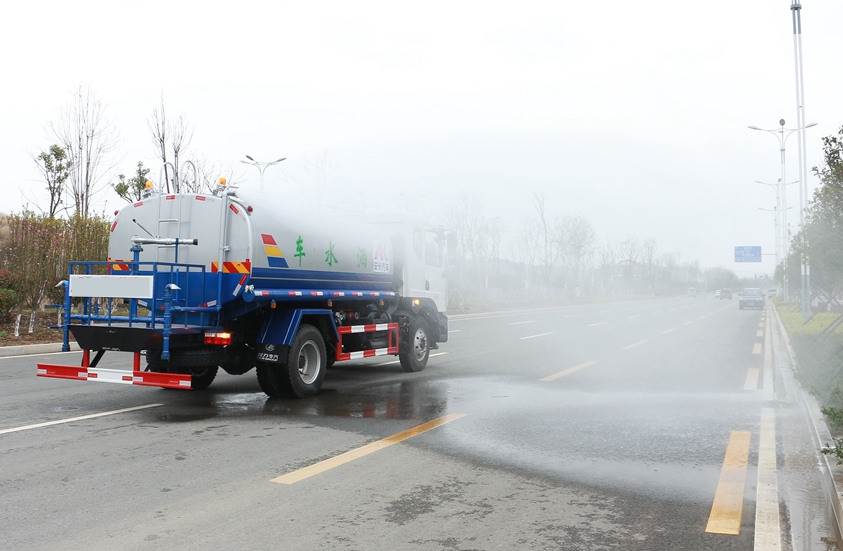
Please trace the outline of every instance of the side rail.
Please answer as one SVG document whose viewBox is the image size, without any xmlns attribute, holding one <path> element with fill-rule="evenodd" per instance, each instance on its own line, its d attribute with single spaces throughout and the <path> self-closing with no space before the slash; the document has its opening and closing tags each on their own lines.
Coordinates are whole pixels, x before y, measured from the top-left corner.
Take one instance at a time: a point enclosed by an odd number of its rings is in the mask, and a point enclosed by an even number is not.
<svg viewBox="0 0 843 551">
<path fill-rule="evenodd" d="M 399 353 L 399 323 L 382 323 L 380 324 L 374 324 L 343 326 L 338 327 L 338 341 L 336 347 L 336 361 L 341 361 L 365 358 L 384 355 L 394 355 Z M 359 333 L 372 333 L 381 331 L 387 331 L 387 347 L 347 352 L 343 351 L 343 335 Z"/>
</svg>

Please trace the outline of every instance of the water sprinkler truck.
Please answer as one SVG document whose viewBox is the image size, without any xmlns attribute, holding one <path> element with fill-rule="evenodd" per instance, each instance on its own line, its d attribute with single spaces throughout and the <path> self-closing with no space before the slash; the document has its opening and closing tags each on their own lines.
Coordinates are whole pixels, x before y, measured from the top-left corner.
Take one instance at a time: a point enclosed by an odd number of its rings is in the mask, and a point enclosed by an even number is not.
<svg viewBox="0 0 843 551">
<path fill-rule="evenodd" d="M 448 338 L 444 268 L 445 232 L 440 228 L 382 222 L 364 223 L 351 216 L 315 216 L 290 201 L 274 204 L 264 193 L 235 190 L 221 179 L 212 194 L 165 193 L 147 189 L 142 199 L 114 213 L 106 261 L 69 261 L 60 327 L 66 352 L 72 337 L 83 351 L 81 365 L 37 364 L 37 375 L 42 377 L 192 390 L 208 389 L 220 368 L 231 375 L 242 375 L 255 368 L 260 387 L 268 396 L 299 398 L 318 394 L 329 368 L 336 362 L 396 354 L 404 371 L 415 372 L 425 368 L 431 351 Z M 132 352 L 132 370 L 96 367 L 107 351 Z"/>
</svg>

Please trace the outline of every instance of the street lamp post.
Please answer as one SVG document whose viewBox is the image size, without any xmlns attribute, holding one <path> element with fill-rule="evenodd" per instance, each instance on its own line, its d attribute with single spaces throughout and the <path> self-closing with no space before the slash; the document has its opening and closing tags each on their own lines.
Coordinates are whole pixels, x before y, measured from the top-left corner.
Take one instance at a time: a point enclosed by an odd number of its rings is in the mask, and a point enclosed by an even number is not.
<svg viewBox="0 0 843 551">
<path fill-rule="evenodd" d="M 778 231 L 777 241 L 781 243 L 783 258 L 787 259 L 789 248 L 787 212 L 788 208 L 787 204 L 786 181 L 786 142 L 791 135 L 797 132 L 801 135 L 806 128 L 814 127 L 817 123 L 811 123 L 806 126 L 798 126 L 794 128 L 786 128 L 786 123 L 784 119 L 780 119 L 778 128 L 767 129 L 749 125 L 749 129 L 768 133 L 776 137 L 779 144 L 780 160 L 780 177 L 776 186 L 777 204 L 780 209 L 778 213 L 779 221 L 777 225 Z M 787 301 L 789 292 L 785 284 L 784 291 L 784 297 Z M 800 212 L 803 208 L 802 203 L 801 185 L 800 188 Z M 804 275 L 800 286 L 804 284 Z"/>
<path fill-rule="evenodd" d="M 284 157 L 280 158 L 273 161 L 265 162 L 257 161 L 249 155 L 245 155 L 247 160 L 241 160 L 240 162 L 248 165 L 253 166 L 258 169 L 260 176 L 260 186 L 263 190 L 264 174 L 266 169 L 283 161 L 287 159 Z"/>
<path fill-rule="evenodd" d="M 804 75 L 803 70 L 801 15 L 801 5 L 800 0 L 792 0 L 791 6 L 794 52 L 795 82 L 797 106 L 797 128 L 799 128 L 799 171 L 801 183 L 799 187 L 800 232 L 802 241 L 801 272 L 800 299 L 802 310 L 803 318 L 807 319 L 810 314 L 810 267 L 807 252 L 807 238 L 805 234 L 805 213 L 807 198 L 807 171 L 805 123 Z"/>
</svg>

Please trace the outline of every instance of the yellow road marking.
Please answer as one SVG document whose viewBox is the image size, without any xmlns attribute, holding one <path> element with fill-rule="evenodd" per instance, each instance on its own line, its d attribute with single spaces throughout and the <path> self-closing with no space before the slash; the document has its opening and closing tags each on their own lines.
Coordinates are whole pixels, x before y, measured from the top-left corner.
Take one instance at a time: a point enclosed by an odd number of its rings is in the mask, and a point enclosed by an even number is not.
<svg viewBox="0 0 843 551">
<path fill-rule="evenodd" d="M 740 531 L 743 500 L 751 435 L 749 431 L 732 431 L 726 451 L 722 468 L 711 511 L 705 531 L 709 533 L 732 535 L 738 535 Z"/>
<path fill-rule="evenodd" d="M 779 503 L 777 485 L 777 468 L 775 434 L 775 416 L 772 408 L 763 408 L 762 412 L 758 459 L 758 469 L 755 526 L 754 530 L 755 536 L 754 547 L 755 551 L 777 551 L 781 549 L 780 532 Z"/>
<path fill-rule="evenodd" d="M 520 340 L 525 340 L 537 338 L 547 336 L 553 334 L 553 332 L 545 332 L 537 334 L 520 337 Z"/>
<path fill-rule="evenodd" d="M 625 350 L 629 350 L 637 347 L 647 343 L 649 339 L 644 339 L 639 341 L 638 341 L 625 346 L 621 349 Z"/>
<path fill-rule="evenodd" d="M 589 361 L 582 363 L 555 373 L 551 374 L 540 379 L 540 381 L 549 382 L 571 374 L 583 369 L 590 367 L 596 364 L 596 361 Z"/>
<path fill-rule="evenodd" d="M 747 372 L 746 380 L 745 381 L 744 390 L 757 390 L 758 383 L 760 372 L 759 368 L 749 368 Z"/>
<path fill-rule="evenodd" d="M 463 413 L 455 413 L 440 417 L 360 447 L 272 479 L 271 482 L 290 485 L 376 452 L 465 416 Z"/>
<path fill-rule="evenodd" d="M 762 345 L 760 342 L 756 342 L 753 346 L 752 353 L 756 355 L 761 354 L 762 350 Z"/>
</svg>

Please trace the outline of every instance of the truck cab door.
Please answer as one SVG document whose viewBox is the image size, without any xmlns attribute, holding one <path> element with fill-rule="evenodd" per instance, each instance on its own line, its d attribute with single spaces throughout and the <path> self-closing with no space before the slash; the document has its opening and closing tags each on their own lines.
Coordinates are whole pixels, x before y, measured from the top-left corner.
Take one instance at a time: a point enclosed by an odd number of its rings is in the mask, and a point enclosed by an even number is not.
<svg viewBox="0 0 843 551">
<path fill-rule="evenodd" d="M 445 312 L 447 304 L 447 283 L 445 275 L 445 234 L 441 230 L 429 228 L 417 228 L 412 233 L 410 246 L 406 254 L 404 267 L 405 295 L 413 297 L 430 298 L 436 305 L 438 311 Z"/>
</svg>

